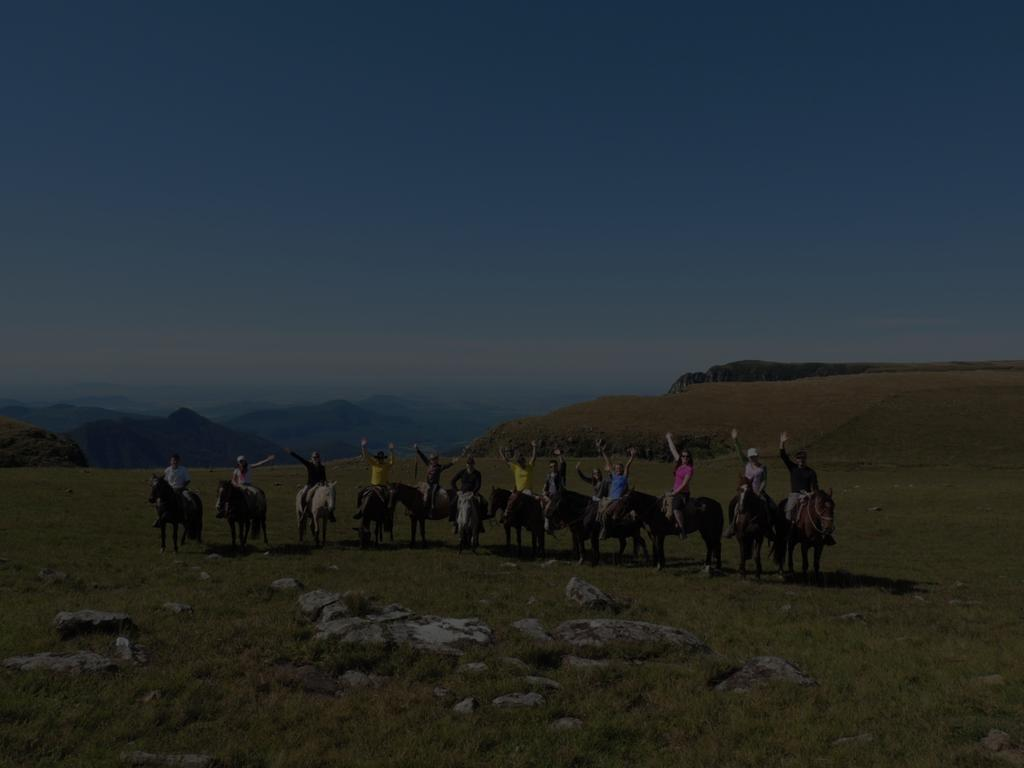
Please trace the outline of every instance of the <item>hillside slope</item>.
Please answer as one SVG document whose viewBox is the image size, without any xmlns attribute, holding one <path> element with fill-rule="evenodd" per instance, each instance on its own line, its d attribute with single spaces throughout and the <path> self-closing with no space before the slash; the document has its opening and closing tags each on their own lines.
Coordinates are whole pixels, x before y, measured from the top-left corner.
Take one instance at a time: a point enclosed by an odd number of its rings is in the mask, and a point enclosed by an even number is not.
<svg viewBox="0 0 1024 768">
<path fill-rule="evenodd" d="M 43 406 L 11 405 L 0 407 L 0 416 L 6 417 L 34 425 L 59 434 L 66 434 L 90 422 L 96 421 L 145 418 L 138 414 L 116 411 L 100 407 L 84 406 L 63 403 Z"/>
<path fill-rule="evenodd" d="M 571 406 L 546 415 L 504 423 L 473 443 L 476 454 L 495 454 L 499 445 L 524 444 L 536 438 L 547 448 L 560 444 L 575 455 L 594 455 L 594 439 L 601 436 L 619 455 L 631 444 L 652 458 L 668 458 L 664 435 L 669 430 L 700 457 L 729 452 L 729 429 L 738 427 L 743 445 L 775 450 L 780 430 L 790 431 L 792 447 L 811 447 L 819 458 L 856 462 L 868 451 L 892 464 L 954 464 L 967 462 L 1017 466 L 1024 463 L 1024 447 L 1017 447 L 1024 422 L 1024 371 L 875 373 L 780 382 L 723 383 L 658 397 L 609 397 Z"/>
<path fill-rule="evenodd" d="M 87 466 L 85 455 L 77 444 L 68 438 L 57 435 L 32 425 L 6 418 L 0 417 L 0 467 L 54 467 Z"/>
<path fill-rule="evenodd" d="M 112 468 L 135 468 L 163 466 L 172 452 L 178 452 L 186 465 L 223 467 L 233 465 L 238 454 L 244 454 L 254 461 L 272 453 L 277 454 L 279 462 L 291 461 L 280 446 L 263 438 L 233 430 L 213 422 L 184 407 L 164 419 L 155 418 L 107 420 L 92 422 L 72 431 L 70 436 L 79 443 L 93 466 Z"/>
</svg>

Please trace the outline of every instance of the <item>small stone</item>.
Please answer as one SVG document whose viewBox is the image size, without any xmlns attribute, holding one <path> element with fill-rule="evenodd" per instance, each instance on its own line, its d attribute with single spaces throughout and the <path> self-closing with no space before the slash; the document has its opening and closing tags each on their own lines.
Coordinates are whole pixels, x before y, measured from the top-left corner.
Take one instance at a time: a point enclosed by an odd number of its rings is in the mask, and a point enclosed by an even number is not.
<svg viewBox="0 0 1024 768">
<path fill-rule="evenodd" d="M 571 717 L 564 717 L 551 722 L 550 729 L 554 731 L 563 731 L 578 730 L 583 727 L 583 721 L 577 718 Z"/>
<path fill-rule="evenodd" d="M 511 626 L 530 639 L 543 642 L 554 640 L 545 630 L 543 626 L 539 620 L 532 618 L 526 618 L 514 622 Z"/>
<path fill-rule="evenodd" d="M 729 673 L 714 686 L 714 690 L 721 691 L 747 692 L 755 688 L 764 686 L 773 681 L 783 681 L 805 686 L 816 685 L 816 681 L 802 672 L 793 664 L 779 657 L 762 656 L 750 659 L 740 668 Z"/>
<path fill-rule="evenodd" d="M 72 612 L 61 612 L 57 614 L 54 620 L 55 627 L 60 635 L 65 638 L 87 631 L 97 631 L 118 632 L 133 626 L 132 620 L 126 613 L 103 611 L 98 611 L 86 609 Z"/>
<path fill-rule="evenodd" d="M 519 567 L 518 564 L 509 562 L 505 562 L 500 565 L 500 567 L 511 569 L 516 569 Z"/>
<path fill-rule="evenodd" d="M 538 602 L 536 598 L 537 597 L 532 596 L 530 597 L 529 597 L 526 604 L 530 606 L 534 605 Z"/>
<path fill-rule="evenodd" d="M 549 567 L 557 564 L 558 561 L 553 559 L 549 559 L 544 564 L 543 562 L 542 567 Z"/>
<path fill-rule="evenodd" d="M 200 571 L 198 575 L 199 579 L 205 581 L 210 580 L 211 577 L 210 574 L 204 571 Z"/>
<path fill-rule="evenodd" d="M 869 733 L 864 733 L 853 736 L 836 738 L 832 743 L 832 746 L 838 746 L 846 744 L 861 743 L 868 743 L 874 740 L 873 734 Z"/>
<path fill-rule="evenodd" d="M 500 696 L 492 700 L 492 706 L 500 708 L 529 708 L 541 706 L 546 702 L 542 695 L 535 693 L 513 693 Z"/>
<path fill-rule="evenodd" d="M 46 583 L 57 583 L 64 582 L 67 578 L 67 574 L 58 570 L 52 570 L 47 568 L 39 571 L 39 578 Z"/>
<path fill-rule="evenodd" d="M 523 672 L 527 672 L 531 669 L 525 662 L 520 659 L 513 657 L 503 657 L 500 659 L 502 663 L 519 671 Z"/>
<path fill-rule="evenodd" d="M 457 668 L 459 672 L 471 674 L 479 674 L 487 671 L 488 667 L 486 663 L 482 662 L 470 662 L 462 664 Z"/>
<path fill-rule="evenodd" d="M 276 591 L 297 590 L 302 589 L 303 587 L 302 583 L 296 579 L 288 577 L 275 580 L 270 584 L 270 588 Z"/>
<path fill-rule="evenodd" d="M 326 566 L 327 568 L 334 571 L 338 571 L 340 566 L 334 565 L 333 564 L 331 565 Z"/>
<path fill-rule="evenodd" d="M 535 687 L 548 689 L 551 690 L 560 690 L 562 686 L 555 680 L 546 677 L 529 675 L 525 677 L 527 683 Z"/>
<path fill-rule="evenodd" d="M 163 766 L 175 768 L 211 768 L 214 764 L 214 757 L 203 754 L 159 754 L 137 751 L 122 753 L 121 762 L 127 765 L 142 768 L 153 766 Z"/>
<path fill-rule="evenodd" d="M 610 666 L 610 662 L 606 660 L 592 659 L 585 658 L 572 655 L 567 655 L 562 658 L 562 665 L 574 669 L 585 670 L 602 669 Z"/>
<path fill-rule="evenodd" d="M 192 613 L 193 609 L 191 605 L 182 603 L 173 602 L 163 603 L 163 608 L 168 611 L 178 614 L 185 613 Z"/>
<path fill-rule="evenodd" d="M 852 612 L 837 616 L 837 620 L 856 622 L 865 622 L 866 620 L 863 614 L 855 612 Z"/>
<path fill-rule="evenodd" d="M 880 506 L 872 506 L 874 507 L 869 507 L 867 511 L 872 512 L 882 512 L 883 508 Z"/>
<path fill-rule="evenodd" d="M 598 588 L 582 579 L 573 576 L 566 586 L 565 593 L 567 599 L 589 609 L 616 609 L 619 605 L 611 597 Z"/>
<path fill-rule="evenodd" d="M 161 700 L 162 694 L 160 690 L 151 690 L 142 695 L 139 699 L 139 703 L 149 703 Z"/>
<path fill-rule="evenodd" d="M 207 561 L 208 560 L 217 560 L 222 559 L 222 555 L 215 553 L 211 553 L 206 556 Z"/>
<path fill-rule="evenodd" d="M 1003 676 L 998 674 L 993 674 L 991 675 L 981 676 L 974 678 L 974 681 L 982 685 L 995 686 L 999 686 L 1004 684 L 1005 680 Z"/>
<path fill-rule="evenodd" d="M 1010 750 L 1012 746 L 1012 741 L 1010 735 L 1003 731 L 996 729 L 991 729 L 985 737 L 980 742 L 982 746 L 991 751 L 999 752 Z"/>
<path fill-rule="evenodd" d="M 460 701 L 453 706 L 452 709 L 455 713 L 464 715 L 466 714 L 470 714 L 480 707 L 480 703 L 474 698 L 470 697 Z"/>
<path fill-rule="evenodd" d="M 148 663 L 148 655 L 144 648 L 135 644 L 128 638 L 124 636 L 118 636 L 113 644 L 115 657 L 124 661 L 130 661 L 140 665 Z"/>
<path fill-rule="evenodd" d="M 455 694 L 450 689 L 440 686 L 438 686 L 433 689 L 433 695 L 437 698 L 442 699 L 446 699 L 451 697 Z"/>
<path fill-rule="evenodd" d="M 792 611 L 792 605 L 790 604 L 785 604 L 781 606 L 781 612 L 787 613 Z"/>
<path fill-rule="evenodd" d="M 553 634 L 557 640 L 577 646 L 603 646 L 614 643 L 640 643 L 664 644 L 683 647 L 695 652 L 710 653 L 710 649 L 699 638 L 683 629 L 646 622 L 609 619 L 584 619 L 564 622 L 556 627 Z"/>
</svg>

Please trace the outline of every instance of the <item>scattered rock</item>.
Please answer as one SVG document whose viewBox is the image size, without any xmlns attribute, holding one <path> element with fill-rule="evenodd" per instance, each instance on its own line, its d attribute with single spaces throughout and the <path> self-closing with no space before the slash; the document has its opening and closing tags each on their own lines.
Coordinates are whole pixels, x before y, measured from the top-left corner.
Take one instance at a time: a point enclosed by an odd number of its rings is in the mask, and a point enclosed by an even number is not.
<svg viewBox="0 0 1024 768">
<path fill-rule="evenodd" d="M 534 605 L 538 602 L 536 598 L 537 597 L 532 596 L 530 597 L 529 597 L 526 603 L 528 605 Z"/>
<path fill-rule="evenodd" d="M 341 694 L 339 682 L 332 676 L 312 665 L 303 665 L 281 664 L 276 669 L 278 679 L 286 685 L 298 688 L 309 694 L 327 696 L 336 696 Z"/>
<path fill-rule="evenodd" d="M 270 588 L 275 591 L 298 590 L 303 588 L 302 583 L 296 579 L 288 577 L 275 580 L 270 584 Z"/>
<path fill-rule="evenodd" d="M 535 687 L 548 689 L 551 690 L 561 690 L 561 685 L 556 681 L 546 677 L 529 675 L 524 678 L 527 683 Z"/>
<path fill-rule="evenodd" d="M 544 629 L 540 621 L 533 618 L 525 618 L 512 623 L 512 627 L 530 639 L 537 641 L 551 641 L 554 639 Z"/>
<path fill-rule="evenodd" d="M 349 618 L 352 616 L 352 612 L 344 602 L 336 602 L 323 607 L 318 617 L 319 623 L 327 623 L 338 619 Z"/>
<path fill-rule="evenodd" d="M 84 632 L 93 631 L 99 631 L 120 632 L 133 626 L 131 618 L 125 613 L 90 610 L 86 609 L 72 612 L 60 612 L 55 616 L 54 624 L 59 634 L 65 638 Z"/>
<path fill-rule="evenodd" d="M 983 747 L 991 751 L 999 752 L 1011 750 L 1012 746 L 1012 741 L 1010 735 L 1003 731 L 996 729 L 991 729 L 985 737 L 980 742 Z"/>
<path fill-rule="evenodd" d="M 856 612 L 852 612 L 837 616 L 837 620 L 856 622 L 865 622 L 866 620 L 864 615 L 860 613 Z"/>
<path fill-rule="evenodd" d="M 148 663 L 148 654 L 144 648 L 135 644 L 127 637 L 123 636 L 118 636 L 113 645 L 114 650 L 113 653 L 115 657 L 123 661 L 129 661 L 141 665 Z"/>
<path fill-rule="evenodd" d="M 341 594 L 337 592 L 332 592 L 318 589 L 302 594 L 298 599 L 299 608 L 303 615 L 309 620 L 314 621 L 319 617 L 324 608 L 341 600 Z"/>
<path fill-rule="evenodd" d="M 707 653 L 711 650 L 696 636 L 682 629 L 645 622 L 609 619 L 585 619 L 565 622 L 556 627 L 553 634 L 557 640 L 577 646 L 602 646 L 612 643 L 660 643 L 683 647 L 699 652 Z"/>
<path fill-rule="evenodd" d="M 567 655 L 562 658 L 562 665 L 566 667 L 583 670 L 602 669 L 610 666 L 610 662 L 606 660 L 592 659 L 585 658 L 572 655 Z"/>
<path fill-rule="evenodd" d="M 542 695 L 535 693 L 512 693 L 495 698 L 491 702 L 493 706 L 501 708 L 524 708 L 541 706 L 546 702 Z"/>
<path fill-rule="evenodd" d="M 163 604 L 163 608 L 168 611 L 178 614 L 185 613 L 192 613 L 193 609 L 191 605 L 182 603 L 169 602 Z"/>
<path fill-rule="evenodd" d="M 334 571 L 338 571 L 340 566 L 332 564 L 327 566 L 325 566 L 329 569 Z"/>
<path fill-rule="evenodd" d="M 518 564 L 510 562 L 505 562 L 500 565 L 500 567 L 511 569 L 516 569 L 519 567 Z"/>
<path fill-rule="evenodd" d="M 487 671 L 488 667 L 486 663 L 482 662 L 469 662 L 471 663 L 466 663 L 459 666 L 458 671 L 462 673 L 475 674 L 479 674 Z"/>
<path fill-rule="evenodd" d="M 383 622 L 406 618 L 414 615 L 411 611 L 398 604 L 390 604 L 382 607 L 373 606 L 371 612 L 364 617 L 368 620 L 378 622 Z"/>
<path fill-rule="evenodd" d="M 972 600 L 968 600 L 952 599 L 947 601 L 949 605 L 960 606 L 976 606 L 981 604 L 980 601 Z"/>
<path fill-rule="evenodd" d="M 832 743 L 832 746 L 838 746 L 846 744 L 861 743 L 868 743 L 874 741 L 874 736 L 870 733 L 864 733 L 853 736 L 836 738 Z"/>
<path fill-rule="evenodd" d="M 531 669 L 525 662 L 518 658 L 512 657 L 503 657 L 500 659 L 502 663 L 519 671 L 523 672 L 527 672 Z"/>
<path fill-rule="evenodd" d="M 204 571 L 200 571 L 198 574 L 198 578 L 203 581 L 210 580 L 210 574 Z"/>
<path fill-rule="evenodd" d="M 340 681 L 343 686 L 349 688 L 356 688 L 379 687 L 387 678 L 371 674 L 367 674 L 357 670 L 349 670 L 342 674 Z"/>
<path fill-rule="evenodd" d="M 452 708 L 453 711 L 458 714 L 470 714 L 480 707 L 480 703 L 474 698 L 470 697 L 457 702 Z"/>
<path fill-rule="evenodd" d="M 154 766 L 166 766 L 176 768 L 209 768 L 214 765 L 214 758 L 208 755 L 200 754 L 158 754 L 136 751 L 123 753 L 121 757 L 121 762 L 129 766 L 143 767 Z"/>
<path fill-rule="evenodd" d="M 792 605 L 790 604 L 785 604 L 780 607 L 781 612 L 787 613 L 792 611 Z"/>
<path fill-rule="evenodd" d="M 557 564 L 558 561 L 554 559 L 550 559 L 543 563 L 541 567 L 549 567 Z"/>
<path fill-rule="evenodd" d="M 57 583 L 64 582 L 67 578 L 67 574 L 61 571 L 45 568 L 39 571 L 38 575 L 41 580 L 46 583 Z"/>
<path fill-rule="evenodd" d="M 440 686 L 438 686 L 433 689 L 433 695 L 437 698 L 442 699 L 446 699 L 451 697 L 455 694 L 450 689 Z"/>
<path fill-rule="evenodd" d="M 869 507 L 867 511 L 870 512 L 880 512 L 884 509 L 880 506 L 872 506 L 874 507 Z"/>
<path fill-rule="evenodd" d="M 161 700 L 162 696 L 162 692 L 159 690 L 151 690 L 142 695 L 139 699 L 139 703 L 149 703 Z"/>
<path fill-rule="evenodd" d="M 207 561 L 208 560 L 217 560 L 222 559 L 222 555 L 215 553 L 211 553 L 206 556 Z"/>
<path fill-rule="evenodd" d="M 550 729 L 554 731 L 563 731 L 578 730 L 583 727 L 583 721 L 577 718 L 569 717 L 564 717 L 551 722 Z"/>
<path fill-rule="evenodd" d="M 991 675 L 981 676 L 974 678 L 974 682 L 984 685 L 993 686 L 999 686 L 1004 684 L 1005 680 L 1003 676 L 998 674 L 993 674 Z"/>
<path fill-rule="evenodd" d="M 802 672 L 794 665 L 782 658 L 770 656 L 761 656 L 750 659 L 741 667 L 732 671 L 719 678 L 713 689 L 717 691 L 747 692 L 754 688 L 765 686 L 774 681 L 783 681 L 805 686 L 816 685 L 816 681 Z"/>
<path fill-rule="evenodd" d="M 476 618 L 461 619 L 432 616 L 418 616 L 396 611 L 394 620 L 382 615 L 377 616 L 321 619 L 317 636 L 321 639 L 335 638 L 342 642 L 366 644 L 405 644 L 417 649 L 461 656 L 460 645 L 471 644 L 485 645 L 493 641 L 493 633 L 489 626 Z"/>
<path fill-rule="evenodd" d="M 570 601 L 590 609 L 610 609 L 614 610 L 619 607 L 618 603 L 600 589 L 582 579 L 574 576 L 569 581 L 565 590 L 566 598 Z"/>
<path fill-rule="evenodd" d="M 3 661 L 3 667 L 8 669 L 24 671 L 43 670 L 55 672 L 111 672 L 118 669 L 118 665 L 111 659 L 96 653 L 85 651 L 70 653 L 42 653 L 8 658 Z"/>
</svg>

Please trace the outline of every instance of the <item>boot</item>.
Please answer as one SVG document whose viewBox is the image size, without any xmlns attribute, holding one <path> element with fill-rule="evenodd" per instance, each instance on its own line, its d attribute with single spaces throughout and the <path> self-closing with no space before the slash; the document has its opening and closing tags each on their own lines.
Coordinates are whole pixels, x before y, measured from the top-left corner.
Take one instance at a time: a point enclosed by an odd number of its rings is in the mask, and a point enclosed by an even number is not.
<svg viewBox="0 0 1024 768">
<path fill-rule="evenodd" d="M 725 538 L 733 538 L 735 535 L 735 521 L 729 523 L 729 525 L 724 535 Z"/>
</svg>

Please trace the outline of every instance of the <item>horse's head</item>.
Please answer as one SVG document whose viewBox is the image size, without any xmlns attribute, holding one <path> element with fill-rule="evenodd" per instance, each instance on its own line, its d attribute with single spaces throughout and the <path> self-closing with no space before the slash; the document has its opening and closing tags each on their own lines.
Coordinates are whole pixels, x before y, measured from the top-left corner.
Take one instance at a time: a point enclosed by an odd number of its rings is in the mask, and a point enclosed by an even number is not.
<svg viewBox="0 0 1024 768">
<path fill-rule="evenodd" d="M 161 496 L 168 490 L 170 490 L 170 485 L 164 478 L 154 473 L 149 482 L 150 488 L 149 503 L 156 503 Z"/>
<path fill-rule="evenodd" d="M 218 486 L 216 500 L 216 509 L 219 514 L 224 514 L 226 507 L 230 500 L 232 485 L 230 481 L 222 480 L 218 482 Z"/>
<path fill-rule="evenodd" d="M 835 529 L 835 504 L 832 493 L 832 488 L 827 491 L 819 490 L 813 495 L 812 499 L 813 509 L 821 521 L 822 532 L 826 534 L 831 534 Z"/>
</svg>

